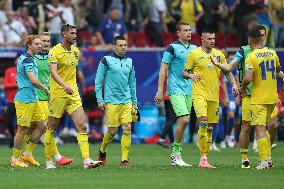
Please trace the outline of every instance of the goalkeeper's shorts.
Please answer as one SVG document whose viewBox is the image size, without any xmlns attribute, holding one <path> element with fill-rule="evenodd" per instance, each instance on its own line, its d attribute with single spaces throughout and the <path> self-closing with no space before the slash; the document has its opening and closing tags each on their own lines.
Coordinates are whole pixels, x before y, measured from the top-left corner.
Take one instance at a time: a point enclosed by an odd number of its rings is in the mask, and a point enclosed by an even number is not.
<svg viewBox="0 0 284 189">
<path fill-rule="evenodd" d="M 190 115 L 192 104 L 192 98 L 189 96 L 184 95 L 180 94 L 174 94 L 169 97 L 169 98 L 175 113 L 177 117 L 180 117 Z"/>
<path fill-rule="evenodd" d="M 109 127 L 117 127 L 121 125 L 131 123 L 132 121 L 132 116 L 131 112 L 132 108 L 132 104 L 130 103 L 126 104 L 106 104 L 105 106 L 106 122 L 106 126 Z"/>
</svg>

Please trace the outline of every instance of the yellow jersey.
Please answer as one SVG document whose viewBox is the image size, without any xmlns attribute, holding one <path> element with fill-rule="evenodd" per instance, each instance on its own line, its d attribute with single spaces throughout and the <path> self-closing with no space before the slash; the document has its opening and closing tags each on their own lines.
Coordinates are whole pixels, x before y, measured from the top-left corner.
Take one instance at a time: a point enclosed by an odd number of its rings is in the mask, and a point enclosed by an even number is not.
<svg viewBox="0 0 284 189">
<path fill-rule="evenodd" d="M 279 68 L 280 70 L 280 64 L 279 59 L 275 51 L 271 49 L 265 48 L 260 49 L 256 49 L 250 53 L 247 57 L 245 61 L 246 66 L 246 70 L 253 70 L 253 76 L 252 83 L 253 85 L 251 99 L 251 104 L 276 104 L 278 95 L 277 94 L 277 88 L 276 69 Z"/>
<path fill-rule="evenodd" d="M 57 64 L 57 72 L 61 79 L 67 84 L 71 87 L 74 92 L 72 95 L 73 96 L 79 95 L 78 89 L 76 81 L 76 67 L 80 58 L 80 52 L 78 48 L 73 45 L 71 46 L 71 50 L 68 50 L 63 47 L 61 43 L 60 43 L 55 46 L 49 51 L 49 56 L 48 60 L 49 64 Z M 70 95 L 66 93 L 62 87 L 50 76 L 50 98 L 59 97 L 70 97 Z"/>
<path fill-rule="evenodd" d="M 202 97 L 206 99 L 208 101 L 213 101 L 218 102 L 219 100 L 219 82 L 220 72 L 221 70 L 211 62 L 210 56 L 215 56 L 220 64 L 226 64 L 226 61 L 225 56 L 222 52 L 218 50 L 213 48 L 210 53 L 206 53 L 200 46 L 199 48 L 192 50 L 190 54 L 187 57 L 185 68 L 185 70 L 191 70 L 193 74 L 197 74 L 200 76 L 201 80 L 198 82 L 192 82 L 193 88 L 193 98 Z"/>
</svg>

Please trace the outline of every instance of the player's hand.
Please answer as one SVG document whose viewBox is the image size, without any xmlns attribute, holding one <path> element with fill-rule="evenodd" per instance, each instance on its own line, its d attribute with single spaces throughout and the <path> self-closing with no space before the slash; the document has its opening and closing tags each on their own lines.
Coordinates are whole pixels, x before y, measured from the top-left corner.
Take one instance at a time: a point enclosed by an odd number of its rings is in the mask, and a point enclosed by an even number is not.
<svg viewBox="0 0 284 189">
<path fill-rule="evenodd" d="M 246 88 L 242 87 L 240 91 L 240 94 L 242 98 L 246 97 Z"/>
<path fill-rule="evenodd" d="M 45 88 L 44 92 L 45 92 L 48 97 L 49 100 L 50 94 L 50 90 L 49 92 L 48 88 Z"/>
<path fill-rule="evenodd" d="M 163 99 L 163 92 L 162 91 L 158 91 L 156 94 L 156 95 L 154 99 L 155 102 L 158 106 L 160 104 Z"/>
<path fill-rule="evenodd" d="M 238 96 L 239 92 L 239 90 L 237 84 L 235 83 L 232 87 L 232 91 L 234 96 Z"/>
<path fill-rule="evenodd" d="M 132 104 L 132 108 L 136 109 L 137 111 L 138 107 L 136 104 L 135 104 Z"/>
<path fill-rule="evenodd" d="M 229 100 L 226 96 L 226 98 L 223 98 L 221 102 L 222 102 L 222 107 L 228 107 L 229 105 Z"/>
<path fill-rule="evenodd" d="M 197 74 L 190 74 L 190 78 L 195 82 L 197 82 L 201 80 L 200 76 Z"/>
<path fill-rule="evenodd" d="M 219 63 L 215 56 L 210 56 L 211 61 L 214 65 L 218 67 Z"/>
<path fill-rule="evenodd" d="M 98 107 L 100 110 L 104 110 L 105 108 L 105 103 L 103 102 L 99 102 L 98 105 Z"/>
<path fill-rule="evenodd" d="M 64 89 L 67 94 L 72 95 L 74 92 L 70 86 L 66 84 L 66 85 L 63 86 Z"/>
</svg>

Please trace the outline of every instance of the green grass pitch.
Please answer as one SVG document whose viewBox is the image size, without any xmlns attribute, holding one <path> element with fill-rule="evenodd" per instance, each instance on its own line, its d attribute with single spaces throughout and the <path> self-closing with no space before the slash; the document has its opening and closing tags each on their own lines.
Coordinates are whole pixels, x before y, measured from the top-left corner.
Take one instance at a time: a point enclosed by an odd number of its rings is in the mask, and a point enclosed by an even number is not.
<svg viewBox="0 0 284 189">
<path fill-rule="evenodd" d="M 258 171 L 253 169 L 243 170 L 240 167 L 240 157 L 238 148 L 224 150 L 220 152 L 210 152 L 209 159 L 211 163 L 219 167 L 213 170 L 206 170 L 198 168 L 199 154 L 196 146 L 191 144 L 183 147 L 183 159 L 187 162 L 193 164 L 193 168 L 181 168 L 169 166 L 171 149 L 164 149 L 157 145 L 143 145 L 145 144 L 132 145 L 130 156 L 130 160 L 136 165 L 132 169 L 119 167 L 120 157 L 120 144 L 111 144 L 108 149 L 107 158 L 108 161 L 106 166 L 90 170 L 84 170 L 82 167 L 79 148 L 76 144 L 69 144 L 58 147 L 62 154 L 74 159 L 74 163 L 68 166 L 63 167 L 59 167 L 55 170 L 45 170 L 45 166 L 39 167 L 30 167 L 26 169 L 21 169 L 9 168 L 8 161 L 12 150 L 5 146 L 0 146 L 0 189 L 18 189 L 22 188 L 29 189 L 57 188 L 62 189 L 85 189 L 89 188 L 96 189 L 102 188 L 109 189 L 115 189 L 119 188 L 128 189 L 179 189 L 197 189 L 201 188 L 212 189 L 218 188 L 231 189 L 235 188 L 244 189 L 271 189 L 284 188 L 284 142 L 278 142 L 278 146 L 273 152 L 273 157 L 275 164 L 275 168 L 268 170 Z M 40 144 L 36 149 L 34 153 L 35 158 L 44 166 L 44 148 Z M 258 154 L 250 151 L 249 155 L 251 161 L 251 165 L 255 165 L 258 160 Z M 90 145 L 92 158 L 96 159 L 99 145 Z"/>
</svg>

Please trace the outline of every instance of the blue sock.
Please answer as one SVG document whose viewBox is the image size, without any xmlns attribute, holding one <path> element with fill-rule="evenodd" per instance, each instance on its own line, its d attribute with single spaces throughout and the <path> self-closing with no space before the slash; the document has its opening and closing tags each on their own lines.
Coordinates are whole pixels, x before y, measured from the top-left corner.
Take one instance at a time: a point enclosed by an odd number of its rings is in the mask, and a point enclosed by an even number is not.
<svg viewBox="0 0 284 189">
<path fill-rule="evenodd" d="M 215 143 L 217 138 L 217 133 L 218 135 L 217 131 L 218 133 L 218 124 L 220 123 L 216 124 L 213 128 L 212 133 L 212 143 Z"/>
</svg>

